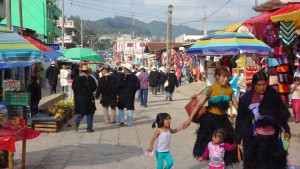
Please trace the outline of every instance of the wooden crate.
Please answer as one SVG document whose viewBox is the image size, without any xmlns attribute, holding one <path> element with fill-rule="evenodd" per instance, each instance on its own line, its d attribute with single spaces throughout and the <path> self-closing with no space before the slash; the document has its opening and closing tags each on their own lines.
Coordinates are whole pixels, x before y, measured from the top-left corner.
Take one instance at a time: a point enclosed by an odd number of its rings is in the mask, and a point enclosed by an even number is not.
<svg viewBox="0 0 300 169">
<path fill-rule="evenodd" d="M 62 122 L 60 121 L 53 121 L 49 122 L 45 121 L 32 121 L 33 126 L 32 124 L 34 130 L 37 130 L 43 132 L 58 132 L 59 130 L 62 126 Z"/>
</svg>

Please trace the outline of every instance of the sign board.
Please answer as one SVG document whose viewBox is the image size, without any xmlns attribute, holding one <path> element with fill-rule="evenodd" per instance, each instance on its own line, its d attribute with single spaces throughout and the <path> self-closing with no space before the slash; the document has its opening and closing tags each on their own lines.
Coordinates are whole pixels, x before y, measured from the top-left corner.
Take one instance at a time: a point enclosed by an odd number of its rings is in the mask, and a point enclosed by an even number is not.
<svg viewBox="0 0 300 169">
<path fill-rule="evenodd" d="M 46 45 L 50 47 L 54 50 L 60 50 L 60 45 L 58 44 L 48 44 Z"/>
</svg>

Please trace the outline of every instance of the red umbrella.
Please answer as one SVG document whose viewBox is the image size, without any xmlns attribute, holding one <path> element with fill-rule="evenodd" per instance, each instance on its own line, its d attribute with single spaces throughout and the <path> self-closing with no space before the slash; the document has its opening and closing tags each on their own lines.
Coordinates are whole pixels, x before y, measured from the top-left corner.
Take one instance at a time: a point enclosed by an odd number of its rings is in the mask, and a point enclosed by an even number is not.
<svg viewBox="0 0 300 169">
<path fill-rule="evenodd" d="M 23 36 L 24 40 L 25 39 L 35 46 L 40 50 L 44 52 L 54 50 L 52 48 L 45 45 L 39 42 L 28 36 Z"/>
</svg>

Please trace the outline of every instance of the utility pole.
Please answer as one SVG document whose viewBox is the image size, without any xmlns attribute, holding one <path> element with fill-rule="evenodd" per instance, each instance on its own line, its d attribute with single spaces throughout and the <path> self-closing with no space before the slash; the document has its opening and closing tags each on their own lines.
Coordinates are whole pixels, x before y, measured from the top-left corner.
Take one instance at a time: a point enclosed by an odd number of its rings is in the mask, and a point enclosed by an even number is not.
<svg viewBox="0 0 300 169">
<path fill-rule="evenodd" d="M 258 0 L 255 0 L 255 7 L 259 6 L 258 5 Z"/>
<path fill-rule="evenodd" d="M 81 18 L 81 48 L 83 48 L 83 20 Z"/>
<path fill-rule="evenodd" d="M 62 49 L 64 50 L 65 49 L 64 40 L 65 29 L 64 25 L 65 21 L 65 18 L 64 14 L 65 16 L 64 11 L 64 0 L 62 0 Z"/>
<path fill-rule="evenodd" d="M 131 29 L 132 37 L 131 35 L 132 43 L 133 52 L 132 55 L 132 61 L 136 60 L 135 59 L 135 54 L 134 49 L 135 45 L 135 41 L 134 38 L 135 40 L 134 35 L 134 0 L 131 0 L 131 16 L 132 20 Z"/>
<path fill-rule="evenodd" d="M 203 27 L 203 33 L 204 37 L 207 36 L 207 9 L 205 6 L 204 10 L 204 14 Z"/>
<path fill-rule="evenodd" d="M 22 0 L 19 0 L 19 15 L 20 19 L 19 17 L 20 21 L 20 29 L 19 27 L 20 31 L 20 35 L 23 36 L 23 25 L 22 12 Z"/>
<path fill-rule="evenodd" d="M 8 27 L 10 31 L 11 29 L 11 0 L 6 0 L 6 11 L 7 25 L 7 29 Z"/>
</svg>

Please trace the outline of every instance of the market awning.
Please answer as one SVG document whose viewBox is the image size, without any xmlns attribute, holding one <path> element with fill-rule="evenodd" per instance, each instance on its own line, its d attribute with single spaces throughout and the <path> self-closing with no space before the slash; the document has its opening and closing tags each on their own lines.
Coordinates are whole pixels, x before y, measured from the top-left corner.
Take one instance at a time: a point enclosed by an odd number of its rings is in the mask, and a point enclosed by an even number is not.
<svg viewBox="0 0 300 169">
<path fill-rule="evenodd" d="M 273 16 L 271 16 L 272 23 L 273 22 L 284 21 L 288 22 L 289 21 L 293 21 L 295 22 L 295 26 L 296 28 L 300 27 L 300 11 L 295 11 L 293 12 L 281 15 Z"/>
<path fill-rule="evenodd" d="M 221 30 L 223 32 L 236 32 L 237 30 L 244 22 L 240 22 L 238 23 L 237 23 L 230 25 L 226 27 Z"/>
<path fill-rule="evenodd" d="M 52 51 L 53 49 L 52 48 L 45 45 L 39 42 L 28 36 L 23 36 L 23 38 L 24 38 L 32 44 L 34 45 L 39 49 L 44 52 L 48 51 Z"/>
<path fill-rule="evenodd" d="M 0 69 L 11 68 L 11 67 L 22 66 L 27 66 L 31 65 L 36 62 L 41 61 L 42 61 L 43 57 L 42 56 L 42 52 L 37 48 L 26 40 L 21 36 L 5 27 L 0 27 Z"/>
</svg>

